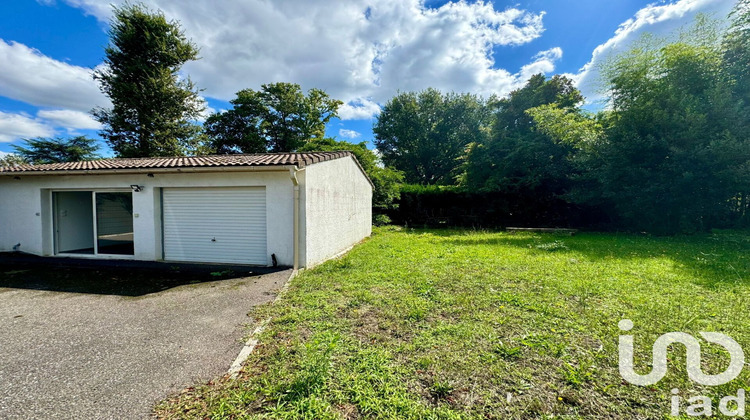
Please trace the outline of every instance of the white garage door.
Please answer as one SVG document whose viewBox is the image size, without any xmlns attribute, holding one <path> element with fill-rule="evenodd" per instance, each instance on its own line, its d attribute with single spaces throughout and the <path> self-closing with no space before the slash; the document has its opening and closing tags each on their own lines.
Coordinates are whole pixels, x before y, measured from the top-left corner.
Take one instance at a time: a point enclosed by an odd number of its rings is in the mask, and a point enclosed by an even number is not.
<svg viewBox="0 0 750 420">
<path fill-rule="evenodd" d="M 267 265 L 266 246 L 266 196 L 264 187 L 244 187 L 242 188 L 166 188 L 162 190 L 163 208 L 164 259 L 174 261 L 209 262 Z"/>
</svg>

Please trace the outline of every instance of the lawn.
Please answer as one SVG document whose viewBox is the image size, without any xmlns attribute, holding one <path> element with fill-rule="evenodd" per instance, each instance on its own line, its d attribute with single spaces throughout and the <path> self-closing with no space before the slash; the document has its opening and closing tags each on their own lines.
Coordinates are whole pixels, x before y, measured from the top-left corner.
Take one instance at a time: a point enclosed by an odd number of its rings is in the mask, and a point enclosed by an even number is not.
<svg viewBox="0 0 750 420">
<path fill-rule="evenodd" d="M 618 373 L 618 321 L 626 318 L 634 321 L 637 371 L 647 374 L 652 342 L 663 333 L 677 330 L 696 335 L 701 331 L 722 331 L 750 350 L 750 233 L 728 232 L 686 237 L 661 238 L 642 235 L 585 233 L 572 237 L 546 234 L 381 228 L 368 240 L 344 256 L 298 276 L 278 303 L 259 308 L 257 319 L 273 318 L 238 380 L 221 380 L 186 390 L 157 405 L 156 414 L 163 418 L 400 418 L 478 418 L 665 418 L 670 413 L 671 388 L 678 388 L 681 401 L 699 394 L 713 397 L 715 410 L 720 396 L 735 394 L 750 383 L 747 369 L 734 381 L 719 387 L 700 387 L 686 378 L 684 349 L 677 345 L 670 350 L 670 371 L 658 385 L 641 387 L 625 383 Z M 728 353 L 704 342 L 702 362 L 705 373 L 720 373 L 728 363 Z"/>
</svg>

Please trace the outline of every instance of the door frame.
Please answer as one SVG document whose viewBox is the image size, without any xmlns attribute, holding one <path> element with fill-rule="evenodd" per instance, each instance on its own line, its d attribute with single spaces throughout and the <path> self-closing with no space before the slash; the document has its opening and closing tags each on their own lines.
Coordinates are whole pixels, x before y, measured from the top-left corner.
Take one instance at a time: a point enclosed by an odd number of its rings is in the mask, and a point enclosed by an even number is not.
<svg viewBox="0 0 750 420">
<path fill-rule="evenodd" d="M 87 188 L 79 188 L 75 189 L 54 189 L 50 190 L 51 195 L 52 217 L 53 251 L 53 255 L 58 256 L 72 256 L 78 258 L 120 259 L 134 259 L 135 255 L 121 254 L 100 254 L 98 251 L 98 236 L 96 196 L 97 193 L 131 193 L 131 201 L 133 192 L 130 188 L 99 188 L 95 189 Z M 70 252 L 59 252 L 59 234 L 58 230 L 59 222 L 58 206 L 56 193 L 63 193 L 66 192 L 90 192 L 92 197 L 93 246 L 94 254 L 82 254 Z"/>
</svg>

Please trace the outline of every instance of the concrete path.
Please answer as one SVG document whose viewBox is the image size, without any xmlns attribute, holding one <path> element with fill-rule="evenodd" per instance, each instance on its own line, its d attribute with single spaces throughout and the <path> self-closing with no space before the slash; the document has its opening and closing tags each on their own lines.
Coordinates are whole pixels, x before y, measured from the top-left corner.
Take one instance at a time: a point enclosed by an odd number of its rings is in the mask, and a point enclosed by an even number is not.
<svg viewBox="0 0 750 420">
<path fill-rule="evenodd" d="M 133 419 L 149 417 L 153 404 L 173 392 L 197 382 L 203 382 L 224 374 L 243 346 L 244 327 L 254 321 L 246 315 L 252 307 L 272 300 L 291 274 L 291 269 L 251 278 L 217 281 L 183 286 L 138 297 L 73 293 L 39 290 L 0 288 L 0 419 L 75 419 Z"/>
</svg>

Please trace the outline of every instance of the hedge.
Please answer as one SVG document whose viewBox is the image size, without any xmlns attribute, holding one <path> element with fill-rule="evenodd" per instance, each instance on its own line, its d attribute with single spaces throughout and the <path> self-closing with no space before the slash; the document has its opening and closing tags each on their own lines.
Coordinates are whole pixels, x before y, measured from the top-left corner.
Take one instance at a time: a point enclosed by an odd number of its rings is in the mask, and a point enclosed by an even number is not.
<svg viewBox="0 0 750 420">
<path fill-rule="evenodd" d="M 401 197 L 398 201 L 398 207 L 387 212 L 393 223 L 407 226 L 492 228 L 515 227 L 544 227 L 606 229 L 612 225 L 607 210 L 573 204 L 559 198 L 530 197 L 496 192 L 471 192 L 455 187 L 404 185 L 401 191 Z"/>
</svg>

